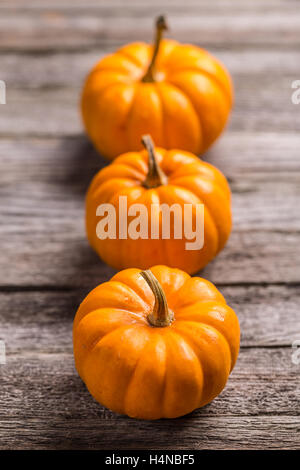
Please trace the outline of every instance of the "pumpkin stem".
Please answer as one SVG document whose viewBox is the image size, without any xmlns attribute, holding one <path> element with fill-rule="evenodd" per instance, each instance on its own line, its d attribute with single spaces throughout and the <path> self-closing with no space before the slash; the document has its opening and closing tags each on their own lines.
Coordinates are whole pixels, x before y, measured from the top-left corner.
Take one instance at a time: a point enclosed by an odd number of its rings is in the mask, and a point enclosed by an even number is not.
<svg viewBox="0 0 300 470">
<path fill-rule="evenodd" d="M 157 187 L 163 185 L 167 183 L 167 177 L 161 169 L 159 165 L 155 154 L 154 145 L 152 139 L 150 135 L 144 135 L 141 140 L 144 146 L 148 153 L 148 173 L 142 185 L 149 189 Z"/>
<path fill-rule="evenodd" d="M 155 297 L 155 301 L 153 310 L 147 317 L 148 322 L 153 326 L 158 327 L 164 327 L 170 325 L 174 318 L 173 312 L 169 310 L 166 298 L 163 290 L 160 284 L 156 278 L 150 270 L 145 270 L 140 273 L 150 287 Z"/>
<path fill-rule="evenodd" d="M 168 29 L 166 21 L 164 17 L 165 16 L 159 16 L 156 20 L 156 31 L 154 45 L 152 58 L 149 66 L 147 71 L 145 75 L 142 79 L 143 82 L 154 82 L 155 80 L 155 64 L 158 53 L 162 38 L 163 34 L 163 31 Z"/>
</svg>

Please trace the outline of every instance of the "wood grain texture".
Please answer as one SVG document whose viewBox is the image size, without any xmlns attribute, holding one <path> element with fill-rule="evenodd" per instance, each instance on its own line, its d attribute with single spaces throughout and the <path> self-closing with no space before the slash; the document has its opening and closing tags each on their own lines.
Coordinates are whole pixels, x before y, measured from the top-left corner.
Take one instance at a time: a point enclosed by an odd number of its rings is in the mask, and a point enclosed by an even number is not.
<svg viewBox="0 0 300 470">
<path fill-rule="evenodd" d="M 9 272 L 0 271 L 0 286 L 14 285 L 89 286 L 98 284 L 114 271 L 104 266 L 88 246 L 85 238 L 84 219 L 84 195 L 92 177 L 100 167 L 106 164 L 97 154 L 85 138 L 70 139 L 23 139 L 15 141 L 7 140 L 0 141 L 0 150 L 2 170 L 2 184 L 0 190 L 0 213 L 5 222 L 0 229 L 0 239 L 3 247 L 2 260 L 10 268 Z M 233 233 L 224 251 L 201 274 L 220 284 L 225 280 L 234 283 L 245 282 L 298 282 L 300 278 L 299 265 L 299 227 L 298 206 L 300 187 L 300 177 L 297 147 L 299 139 L 297 135 L 290 138 L 265 134 L 244 134 L 242 139 L 229 133 L 204 158 L 217 165 L 229 178 L 233 193 L 233 206 L 234 226 Z M 289 154 L 289 160 L 281 159 L 282 152 Z M 291 270 L 291 258 L 296 262 Z M 243 155 L 245 147 L 250 154 Z"/>
<path fill-rule="evenodd" d="M 16 227 L 15 232 L 0 236 L 2 264 L 8 267 L 0 272 L 0 286 L 5 288 L 13 285 L 20 287 L 24 286 L 77 287 L 84 286 L 88 288 L 95 286 L 111 277 L 115 271 L 102 263 L 100 259 L 89 246 L 85 238 L 83 225 L 81 235 L 73 231 L 73 226 L 62 223 L 63 227 L 60 233 L 39 233 L 39 223 L 36 228 L 32 224 L 32 232 L 22 233 L 22 227 Z M 300 274 L 299 233 L 265 232 L 255 232 L 233 232 L 227 245 L 220 255 L 209 264 L 200 274 L 218 285 L 225 282 L 229 284 L 274 283 L 298 283 Z"/>
<path fill-rule="evenodd" d="M 34 53 L 23 51 L 19 53 L 15 52 L 1 52 L 1 79 L 9 83 L 9 89 L 40 89 L 78 87 L 82 82 L 90 69 L 107 54 L 114 53 L 118 46 L 114 45 L 108 45 L 82 51 L 75 50 L 70 52 L 58 51 Z M 220 49 L 216 47 L 210 47 L 209 52 L 217 56 L 220 61 L 224 63 L 234 78 L 237 89 L 241 81 L 247 80 L 249 85 L 250 80 L 263 80 L 271 83 L 276 76 L 277 82 L 280 77 L 284 85 L 289 85 L 289 80 L 297 78 L 299 69 L 300 51 L 296 49 L 289 53 L 281 49 L 271 49 L 266 46 L 259 48 L 249 45 L 241 48 Z M 51 81 L 48 80 L 51 75 Z"/>
<path fill-rule="evenodd" d="M 21 292 L 0 292 L 1 323 L 0 340 L 5 341 L 8 355 L 15 355 L 49 353 L 59 354 L 72 353 L 72 325 L 76 310 L 88 292 L 87 288 L 64 290 L 54 289 L 49 291 L 41 289 L 42 290 L 31 291 L 25 289 Z M 293 341 L 300 340 L 299 325 L 299 301 L 300 297 L 299 286 L 269 286 L 254 285 L 250 286 L 219 286 L 227 302 L 237 313 L 241 329 L 241 348 L 274 347 L 292 347 Z"/>
<path fill-rule="evenodd" d="M 76 88 L 61 88 L 29 89 L 25 91 L 21 89 L 8 89 L 7 98 L 7 103 L 0 115 L 0 131 L 3 136 L 23 135 L 38 136 L 69 136 L 80 135 L 83 131 L 79 113 L 79 101 L 81 80 Z M 258 76 L 245 79 L 241 81 L 236 80 L 234 111 L 229 122 L 228 131 L 253 131 L 292 132 L 298 130 L 300 125 L 300 116 L 298 107 L 291 102 L 292 91 L 291 84 L 296 79 L 294 74 L 286 76 L 272 76 L 268 75 L 262 79 Z M 252 84 L 259 79 L 261 85 L 255 89 Z M 49 119 L 44 119 L 46 114 Z"/>
<path fill-rule="evenodd" d="M 300 449 L 299 366 L 292 343 L 300 340 L 300 261 L 299 238 L 300 167 L 299 150 L 300 108 L 291 103 L 291 82 L 299 78 L 300 42 L 298 0 L 185 0 L 125 0 L 2 0 L 0 4 L 0 79 L 7 83 L 7 104 L 0 107 L 0 339 L 6 343 L 7 363 L 0 365 L 0 449 L 199 449 Z M 200 274 L 216 283 L 239 317 L 242 332 L 240 357 L 226 387 L 220 396 L 209 405 L 181 419 L 152 422 L 138 421 L 114 414 L 94 401 L 75 371 L 72 353 L 72 323 L 76 309 L 89 290 L 112 276 L 115 271 L 103 264 L 87 244 L 84 229 L 84 195 L 93 175 L 106 164 L 83 135 L 78 108 L 80 89 L 86 73 L 95 62 L 126 42 L 138 40 L 152 41 L 154 16 L 163 13 L 168 15 L 170 27 L 169 36 L 206 47 L 225 63 L 233 77 L 235 86 L 235 106 L 227 131 L 203 158 L 221 169 L 227 177 L 232 188 L 234 229 L 226 249 Z"/>
<path fill-rule="evenodd" d="M 159 450 L 196 450 L 200 449 L 225 450 L 285 449 L 294 450 L 299 449 L 298 435 L 299 431 L 299 417 L 269 415 L 268 416 L 240 417 L 198 417 L 190 416 L 181 420 L 166 421 L 158 423 L 136 423 L 127 420 L 123 427 L 119 421 L 96 418 L 92 419 L 74 420 L 66 418 L 49 420 L 49 413 L 41 419 L 31 418 L 12 418 L 0 421 L 4 436 L 0 449 L 36 449 L 69 450 L 73 449 L 92 450 L 130 450 L 134 449 Z M 18 432 L 22 427 L 22 433 Z"/>
<path fill-rule="evenodd" d="M 221 395 L 209 405 L 181 419 L 150 422 L 132 420 L 106 410 L 94 401 L 74 371 L 73 359 L 71 355 L 42 354 L 9 356 L 2 379 L 2 395 L 5 399 L 5 406 L 0 406 L 0 425 L 4 432 L 1 441 L 0 448 L 85 448 L 109 449 L 113 448 L 124 449 L 160 449 L 237 448 L 299 448 L 299 402 L 297 394 L 299 367 L 292 364 L 290 349 L 252 349 L 241 351 L 237 365 Z M 24 391 L 30 388 L 30 393 Z"/>
<path fill-rule="evenodd" d="M 299 30 L 300 22 L 296 1 L 272 3 L 264 1 L 260 7 L 258 1 L 252 2 L 248 0 L 243 7 L 238 7 L 234 1 L 202 2 L 165 2 L 156 2 L 140 7 L 138 2 L 118 2 L 114 5 L 109 3 L 93 2 L 88 5 L 77 2 L 77 6 L 70 2 L 64 3 L 39 2 L 28 9 L 23 6 L 17 13 L 14 6 L 2 6 L 1 17 L 1 47 L 5 50 L 35 50 L 64 49 L 70 50 L 94 47 L 100 44 L 114 44 L 130 40 L 151 40 L 153 32 L 153 16 L 167 12 L 173 35 L 180 41 L 190 41 L 205 46 L 214 45 L 239 46 L 250 43 L 255 45 L 266 44 L 272 46 L 280 44 L 282 46 L 299 45 Z"/>
<path fill-rule="evenodd" d="M 74 232 L 82 235 L 84 195 L 93 176 L 108 163 L 98 155 L 86 139 L 78 139 L 42 140 L 0 141 L 0 168 L 3 172 L 0 194 L 0 214 L 4 214 L 8 221 L 0 229 L 0 234 L 14 232 L 17 224 L 23 233 L 27 230 L 31 232 L 33 223 L 37 227 L 39 221 L 39 232 L 57 232 L 65 226 L 67 231 L 72 226 Z M 300 166 L 297 150 L 300 138 L 286 139 L 290 153 L 290 169 L 284 160 L 281 164 L 282 171 L 276 166 L 274 171 L 274 163 L 283 150 L 279 148 L 276 155 L 261 136 L 250 135 L 247 140 L 238 137 L 227 140 L 222 138 L 217 147 L 202 158 L 220 168 L 229 180 L 233 196 L 233 218 L 235 231 L 254 230 L 267 230 L 298 231 L 300 227 L 297 203 L 300 197 L 300 173 L 296 167 Z M 250 147 L 255 157 L 249 158 L 242 153 L 245 147 Z M 30 219 L 22 225 L 21 217 Z M 284 141 L 280 139 L 281 146 Z"/>
</svg>

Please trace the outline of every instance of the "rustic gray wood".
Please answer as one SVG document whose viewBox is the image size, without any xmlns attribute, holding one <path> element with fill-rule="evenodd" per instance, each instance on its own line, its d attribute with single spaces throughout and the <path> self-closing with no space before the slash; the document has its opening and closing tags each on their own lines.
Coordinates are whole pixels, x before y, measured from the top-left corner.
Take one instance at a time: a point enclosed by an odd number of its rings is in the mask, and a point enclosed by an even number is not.
<svg viewBox="0 0 300 470">
<path fill-rule="evenodd" d="M 5 406 L 0 406 L 0 424 L 5 433 L 1 439 L 0 448 L 21 448 L 33 445 L 37 448 L 91 448 L 106 449 L 115 448 L 115 438 L 119 449 L 133 448 L 160 449 L 235 448 L 256 448 L 262 438 L 265 448 L 299 448 L 299 403 L 297 391 L 300 365 L 296 366 L 291 363 L 291 350 L 281 349 L 247 349 L 241 351 L 237 365 L 221 395 L 209 405 L 185 417 L 174 420 L 161 420 L 153 423 L 128 419 L 103 408 L 93 400 L 74 370 L 72 355 L 39 353 L 18 355 L 9 357 L 2 383 L 2 394 L 5 400 Z M 25 393 L 29 379 L 34 386 Z"/>
<path fill-rule="evenodd" d="M 30 52 L 1 52 L 1 79 L 10 84 L 9 88 L 37 90 L 41 88 L 78 87 L 82 82 L 90 69 L 107 54 L 114 53 L 116 45 L 101 46 L 83 51 L 74 50 L 69 52 L 58 51 L 34 53 Z M 271 50 L 265 46 L 258 49 L 251 45 L 243 48 L 220 49 L 216 47 L 210 47 L 210 52 L 216 55 L 223 62 L 234 77 L 237 87 L 242 79 L 247 81 L 260 79 L 265 81 L 269 80 L 268 87 L 275 77 L 281 80 L 284 86 L 284 90 L 289 88 L 288 80 L 297 77 L 300 57 L 300 51 L 296 49 L 292 54 L 288 54 L 286 50 L 280 48 Z M 51 83 L 49 83 L 49 75 L 51 75 Z"/>
<path fill-rule="evenodd" d="M 242 6 L 237 6 L 235 1 L 225 2 L 190 2 L 165 2 L 156 2 L 140 7 L 137 2 L 117 2 L 112 4 L 105 2 L 92 2 L 87 4 L 78 2 L 48 3 L 38 2 L 29 9 L 23 8 L 16 12 L 14 4 L 3 6 L 1 13 L 1 24 L 3 33 L 2 48 L 8 50 L 20 49 L 43 50 L 85 48 L 93 47 L 99 43 L 114 44 L 130 40 L 140 40 L 142 35 L 147 41 L 152 38 L 153 16 L 167 12 L 173 32 L 179 40 L 190 41 L 206 46 L 212 45 L 241 46 L 245 44 L 266 44 L 273 46 L 280 43 L 281 47 L 288 47 L 299 44 L 299 29 L 300 23 L 296 0 L 287 2 L 275 2 L 274 6 L 265 0 L 260 7 L 258 0 L 253 3 L 249 0 Z M 103 3 L 102 7 L 97 4 Z"/>
<path fill-rule="evenodd" d="M 300 449 L 299 361 L 292 344 L 300 339 L 300 224 L 299 213 L 300 191 L 300 107 L 291 103 L 291 82 L 299 78 L 300 40 L 299 4 L 297 0 L 185 0 L 125 0 L 29 0 L 2 0 L 0 4 L 0 79 L 7 83 L 7 104 L 0 107 L 0 339 L 6 343 L 6 364 L 0 364 L 0 449 L 115 449 L 253 449 Z M 222 394 L 209 405 L 181 419 L 152 422 L 138 421 L 114 414 L 94 401 L 75 371 L 72 350 L 72 322 L 78 305 L 89 290 L 112 277 L 114 270 L 103 264 L 88 245 L 84 231 L 84 195 L 93 175 L 107 163 L 97 153 L 84 135 L 78 108 L 80 89 L 85 76 L 95 62 L 127 41 L 152 40 L 154 15 L 168 14 L 170 27 L 169 36 L 206 47 L 226 64 L 233 77 L 235 88 L 235 107 L 227 130 L 203 158 L 221 169 L 231 183 L 234 227 L 228 244 L 221 254 L 199 274 L 217 284 L 229 303 L 237 312 L 241 327 L 241 350 L 237 364 Z"/>
<path fill-rule="evenodd" d="M 77 449 L 97 450 L 101 449 L 110 450 L 136 450 L 140 449 L 171 450 L 175 448 L 180 450 L 213 449 L 226 450 L 281 449 L 292 450 L 299 449 L 297 433 L 299 429 L 299 418 L 288 416 L 265 415 L 241 417 L 205 417 L 190 415 L 182 419 L 156 422 L 136 422 L 127 419 L 125 424 L 115 420 L 111 421 L 100 417 L 82 420 L 65 418 L 49 420 L 49 412 L 43 419 L 31 418 L 12 418 L 0 422 L 4 436 L 3 443 L 5 449 L 22 449 L 27 448 L 65 450 Z M 10 434 L 11 438 L 7 438 L 9 432 L 12 427 L 20 432 Z"/>
<path fill-rule="evenodd" d="M 78 80 L 78 88 L 57 88 L 25 89 L 14 89 L 8 90 L 6 107 L 0 115 L 0 132 L 5 136 L 19 135 L 42 136 L 74 136 L 82 133 L 82 126 L 79 113 L 79 104 L 80 88 L 82 80 Z M 282 131 L 287 132 L 292 132 L 299 129 L 300 119 L 297 105 L 293 104 L 291 100 L 292 92 L 291 84 L 295 79 L 296 73 L 285 76 L 272 76 L 268 74 L 262 79 L 260 75 L 247 77 L 242 80 L 236 79 L 235 105 L 234 112 L 229 122 L 228 130 L 237 131 L 260 131 L 262 130 L 276 132 Z M 253 86 L 258 80 L 262 84 L 259 88 Z M 47 114 L 48 119 L 44 119 Z"/>
<path fill-rule="evenodd" d="M 39 231 L 49 230 L 55 217 L 58 224 L 73 225 L 81 225 L 83 218 L 84 195 L 93 176 L 107 163 L 102 160 L 86 139 L 78 139 L 44 140 L 0 141 L 0 171 L 3 170 L 0 205 L 0 212 L 11 217 L 10 224 L 0 227 L 0 233 L 5 233 L 13 228 L 13 216 L 17 214 L 16 224 L 20 224 L 20 216 L 26 217 L 35 214 L 35 219 L 24 224 L 22 231 L 31 230 L 31 223 L 36 224 L 40 218 Z M 291 167 L 286 164 L 280 147 L 275 157 L 271 147 L 269 155 L 264 149 L 271 143 L 260 138 L 256 139 L 251 135 L 241 141 L 236 135 L 237 144 L 232 136 L 230 141 L 222 138 L 215 148 L 202 158 L 219 167 L 228 178 L 231 186 L 232 194 L 234 227 L 236 231 L 248 230 L 299 230 L 300 226 L 297 203 L 300 195 L 300 180 L 299 173 L 292 170 L 300 164 L 297 152 L 297 146 L 300 142 L 300 137 L 293 138 L 288 146 Z M 244 154 L 245 145 L 250 147 L 255 156 Z M 273 166 L 277 156 L 281 161 L 278 168 Z M 286 171 L 280 171 L 280 165 Z M 31 185 L 35 179 L 34 189 Z"/>
<path fill-rule="evenodd" d="M 17 355 L 37 353 L 72 353 L 72 325 L 76 310 L 88 291 L 88 288 L 75 289 L 43 288 L 32 290 L 27 288 L 22 291 L 15 285 L 15 289 L 0 293 L 1 316 L 2 323 L 0 334 L 0 339 L 6 342 L 8 355 Z M 219 286 L 228 303 L 237 313 L 241 329 L 241 348 L 276 347 L 283 347 L 292 348 L 293 342 L 299 339 L 299 307 L 300 291 L 299 286 L 284 285 L 280 286 L 274 285 L 263 286 L 259 285 L 241 286 Z"/>
<path fill-rule="evenodd" d="M 14 285 L 19 287 L 23 286 L 78 287 L 82 286 L 93 287 L 112 276 L 115 271 L 102 263 L 98 257 L 89 246 L 85 238 L 83 224 L 80 218 L 76 224 L 78 232 L 74 232 L 74 224 L 58 223 L 62 228 L 60 232 L 53 232 L 53 225 L 48 232 L 39 233 L 39 227 L 32 224 L 31 229 L 26 235 L 23 230 L 23 226 L 19 227 L 12 226 L 11 232 L 0 236 L 2 264 L 8 268 L 0 272 L 0 285 L 4 288 Z M 218 285 L 225 283 L 229 284 L 274 283 L 299 283 L 300 266 L 299 239 L 299 233 L 290 233 L 266 231 L 255 231 L 233 232 L 227 245 L 220 255 L 211 262 L 200 274 Z"/>
</svg>

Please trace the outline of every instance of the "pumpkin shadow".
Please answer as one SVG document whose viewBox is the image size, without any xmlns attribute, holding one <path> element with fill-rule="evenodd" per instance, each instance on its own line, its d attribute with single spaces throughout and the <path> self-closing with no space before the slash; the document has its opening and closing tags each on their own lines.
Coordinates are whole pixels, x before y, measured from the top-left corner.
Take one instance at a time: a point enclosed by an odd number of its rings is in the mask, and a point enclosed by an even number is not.
<svg viewBox="0 0 300 470">
<path fill-rule="evenodd" d="M 122 450 L 139 449 L 143 450 L 160 449 L 185 449 L 187 444 L 192 446 L 207 442 L 207 436 L 211 428 L 211 422 L 207 419 L 211 413 L 208 408 L 210 404 L 187 415 L 174 419 L 163 419 L 152 421 L 132 419 L 124 415 L 119 415 L 100 405 L 90 395 L 84 384 L 79 377 L 72 377 L 72 409 L 67 411 L 69 420 L 76 417 L 77 427 L 71 426 L 68 431 L 68 436 L 64 443 L 65 448 L 70 449 L 77 448 L 99 450 L 103 449 L 108 450 Z M 89 431 L 86 432 L 87 423 L 89 423 Z M 83 427 L 77 426 L 81 422 Z M 69 382 L 65 388 L 69 387 Z"/>
<path fill-rule="evenodd" d="M 91 142 L 82 134 L 81 136 L 63 139 L 52 151 L 56 153 L 55 163 L 47 175 L 48 181 L 54 186 L 53 194 L 58 193 L 59 197 L 59 202 L 64 208 L 62 219 L 65 213 L 66 224 L 59 235 L 59 248 L 63 253 L 58 252 L 55 258 L 53 271 L 49 274 L 54 285 L 58 271 L 64 279 L 63 284 L 59 283 L 57 288 L 68 291 L 70 299 L 69 303 L 66 307 L 73 319 L 74 314 L 83 298 L 96 286 L 110 279 L 117 272 L 106 265 L 90 247 L 86 238 L 84 222 L 84 201 L 86 192 L 95 174 L 109 163 L 96 151 Z"/>
<path fill-rule="evenodd" d="M 207 436 L 211 428 L 211 424 L 207 418 L 209 414 L 206 407 L 196 410 L 189 414 L 183 417 L 174 419 L 162 419 L 155 421 L 150 421 L 133 419 L 123 415 L 119 415 L 99 405 L 95 400 L 88 397 L 89 393 L 79 378 L 76 381 L 76 399 L 71 402 L 83 404 L 85 409 L 79 410 L 84 428 L 88 421 L 93 430 L 92 436 L 90 430 L 88 433 L 80 431 L 80 426 L 69 430 L 67 443 L 65 442 L 66 448 L 72 449 L 75 448 L 101 450 L 115 450 L 116 446 L 120 450 L 127 450 L 134 449 L 139 450 L 164 449 L 185 449 L 187 444 L 194 447 L 196 445 L 207 442 Z M 106 431 L 103 432 L 104 426 Z"/>
<path fill-rule="evenodd" d="M 100 284 L 109 280 L 117 271 L 104 263 L 89 245 L 84 233 L 82 233 L 82 240 L 76 240 L 73 244 L 73 239 L 63 247 L 65 254 L 67 253 L 67 257 L 62 260 L 62 264 L 59 270 L 63 272 L 65 283 L 60 288 L 61 292 L 67 293 L 67 298 L 65 298 L 61 309 L 57 308 L 57 315 L 60 319 L 63 314 L 65 320 L 73 318 L 80 304 L 90 291 Z M 60 289 L 55 287 L 56 290 Z"/>
<path fill-rule="evenodd" d="M 59 184 L 64 186 L 66 192 L 79 196 L 83 196 L 86 192 L 92 179 L 97 172 L 109 163 L 105 158 L 100 155 L 86 136 L 82 135 L 82 136 L 64 140 L 60 145 L 59 151 L 62 155 L 64 162 L 57 176 Z"/>
</svg>

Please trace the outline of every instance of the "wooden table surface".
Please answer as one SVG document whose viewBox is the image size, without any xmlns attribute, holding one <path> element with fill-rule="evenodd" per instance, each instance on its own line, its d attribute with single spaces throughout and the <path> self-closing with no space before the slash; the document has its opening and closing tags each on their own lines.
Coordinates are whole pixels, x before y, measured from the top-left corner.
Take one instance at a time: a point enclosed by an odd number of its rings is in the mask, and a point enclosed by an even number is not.
<svg viewBox="0 0 300 470">
<path fill-rule="evenodd" d="M 300 340 L 300 217 L 300 105 L 291 104 L 292 81 L 300 78 L 300 17 L 298 0 L 129 0 L 0 0 L 0 77 L 7 85 L 7 105 L 0 105 L 0 206 L 1 216 L 0 239 L 0 338 L 6 345 L 6 364 L 0 364 L 0 449 L 241 449 L 300 448 L 300 379 L 300 358 L 292 347 L 294 341 Z M 105 162 L 94 150 L 83 133 L 78 110 L 78 98 L 84 75 L 99 58 L 124 43 L 134 40 L 152 40 L 153 17 L 160 13 L 167 14 L 173 38 L 203 46 L 215 54 L 226 64 L 234 78 L 236 103 L 227 131 L 203 158 L 222 169 L 229 180 L 233 194 L 234 229 L 227 247 L 201 274 L 215 283 L 238 314 L 242 332 L 240 357 L 224 391 L 211 404 L 181 419 L 152 422 L 137 421 L 112 413 L 95 402 L 76 373 L 72 353 L 72 321 L 79 302 L 97 284 L 110 278 L 114 271 L 102 263 L 88 245 L 84 230 L 84 194 L 93 175 Z"/>
</svg>

